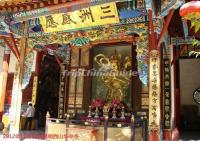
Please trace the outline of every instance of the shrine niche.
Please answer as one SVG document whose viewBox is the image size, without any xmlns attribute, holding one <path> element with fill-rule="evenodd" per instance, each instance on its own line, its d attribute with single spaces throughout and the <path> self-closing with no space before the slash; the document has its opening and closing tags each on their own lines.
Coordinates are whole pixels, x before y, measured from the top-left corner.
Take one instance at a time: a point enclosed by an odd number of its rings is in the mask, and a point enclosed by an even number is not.
<svg viewBox="0 0 200 141">
<path fill-rule="evenodd" d="M 93 70 L 96 71 L 96 75 L 92 77 L 92 99 L 102 99 L 107 102 L 111 102 L 113 99 L 121 101 L 128 104 L 127 105 L 130 109 L 131 105 L 131 87 L 132 81 L 131 77 L 132 65 L 132 56 L 131 52 L 132 46 L 130 45 L 114 45 L 108 46 L 104 45 L 100 45 L 98 46 L 93 48 Z"/>
</svg>

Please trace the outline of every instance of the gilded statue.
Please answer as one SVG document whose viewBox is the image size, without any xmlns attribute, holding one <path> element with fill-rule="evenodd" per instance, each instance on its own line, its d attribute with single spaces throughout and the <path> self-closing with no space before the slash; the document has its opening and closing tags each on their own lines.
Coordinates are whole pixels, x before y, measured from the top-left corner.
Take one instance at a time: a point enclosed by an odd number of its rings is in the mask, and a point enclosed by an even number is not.
<svg viewBox="0 0 200 141">
<path fill-rule="evenodd" d="M 113 101 L 111 100 L 116 99 L 122 101 L 123 101 L 124 98 L 127 92 L 128 87 L 130 84 L 131 80 L 131 76 L 126 74 L 129 74 L 124 72 L 127 72 L 131 70 L 131 66 L 132 60 L 130 56 L 127 56 L 123 59 L 121 55 L 121 53 L 120 55 L 116 49 L 115 52 L 109 56 L 108 57 L 103 54 L 99 54 L 94 57 L 94 61 L 97 63 L 100 68 L 99 70 L 102 72 L 103 72 L 103 74 L 100 79 L 101 79 L 103 83 L 108 89 L 106 97 L 107 102 L 108 101 Z"/>
</svg>

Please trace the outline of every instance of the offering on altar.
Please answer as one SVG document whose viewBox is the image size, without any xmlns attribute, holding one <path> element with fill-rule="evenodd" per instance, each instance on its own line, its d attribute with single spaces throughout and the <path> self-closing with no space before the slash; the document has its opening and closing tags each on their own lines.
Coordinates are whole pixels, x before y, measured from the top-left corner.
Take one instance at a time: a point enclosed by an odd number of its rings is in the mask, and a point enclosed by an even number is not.
<svg viewBox="0 0 200 141">
<path fill-rule="evenodd" d="M 104 101 L 100 99 L 95 99 L 97 100 L 93 100 L 91 106 L 89 106 L 88 118 L 95 117 L 93 118 L 108 117 L 114 119 L 118 118 L 125 119 L 125 115 L 124 104 L 120 101 L 116 99 L 114 99 L 110 102 L 104 102 Z"/>
</svg>

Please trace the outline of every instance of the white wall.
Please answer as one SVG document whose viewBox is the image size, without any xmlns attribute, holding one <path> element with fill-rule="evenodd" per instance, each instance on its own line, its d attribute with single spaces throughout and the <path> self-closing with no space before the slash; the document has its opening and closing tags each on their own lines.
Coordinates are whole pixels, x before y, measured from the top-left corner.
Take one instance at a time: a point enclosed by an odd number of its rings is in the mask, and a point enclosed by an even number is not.
<svg viewBox="0 0 200 141">
<path fill-rule="evenodd" d="M 10 58 L 9 71 L 10 74 L 11 72 L 14 73 L 15 69 L 15 67 L 17 60 L 13 53 L 11 53 Z"/>
<path fill-rule="evenodd" d="M 14 73 L 15 69 L 15 67 L 17 60 L 13 53 L 11 52 L 10 60 L 9 69 L 9 73 Z M 0 73 L 2 70 L 3 58 L 4 52 L 4 48 L 0 47 Z M 35 71 L 36 55 L 36 51 L 34 51 L 34 59 L 32 69 L 32 71 Z"/>
<path fill-rule="evenodd" d="M 9 69 L 9 73 L 12 72 L 14 72 L 15 68 L 16 60 L 17 62 L 16 58 L 13 53 L 11 53 L 10 60 Z M 4 52 L 4 48 L 0 47 L 0 73 L 2 71 L 3 59 Z"/>
<path fill-rule="evenodd" d="M 197 105 L 199 108 L 199 116 L 200 114 L 200 104 L 197 104 L 193 99 L 193 92 L 198 88 L 200 88 L 200 59 L 182 59 L 179 61 L 180 71 L 180 90 L 181 106 L 182 104 L 187 105 Z"/>
</svg>

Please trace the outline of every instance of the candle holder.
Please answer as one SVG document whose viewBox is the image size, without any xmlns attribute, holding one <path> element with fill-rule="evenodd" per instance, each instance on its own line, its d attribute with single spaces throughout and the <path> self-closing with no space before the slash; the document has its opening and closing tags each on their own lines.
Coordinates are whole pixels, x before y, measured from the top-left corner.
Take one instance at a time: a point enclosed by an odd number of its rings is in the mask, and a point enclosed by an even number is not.
<svg viewBox="0 0 200 141">
<path fill-rule="evenodd" d="M 50 118 L 50 115 L 49 110 L 46 114 L 46 118 Z"/>
<path fill-rule="evenodd" d="M 103 109 L 103 117 L 104 117 L 108 116 L 108 112 L 109 110 L 108 106 L 104 106 Z"/>
<path fill-rule="evenodd" d="M 132 114 L 131 118 L 131 122 L 134 123 L 135 122 L 135 118 L 133 114 Z"/>
<path fill-rule="evenodd" d="M 89 118 L 93 117 L 92 116 L 91 111 L 91 106 L 89 106 L 88 117 Z"/>
<path fill-rule="evenodd" d="M 125 117 L 124 106 L 122 108 L 121 115 L 121 119 L 125 119 Z"/>
<path fill-rule="evenodd" d="M 116 115 L 116 108 L 114 106 L 113 109 L 112 113 L 113 113 L 112 119 L 116 119 L 117 118 Z"/>
<path fill-rule="evenodd" d="M 99 115 L 98 107 L 96 107 L 95 112 L 95 118 L 99 118 L 99 116 L 98 113 Z"/>
</svg>

